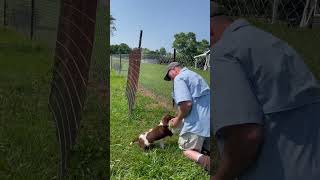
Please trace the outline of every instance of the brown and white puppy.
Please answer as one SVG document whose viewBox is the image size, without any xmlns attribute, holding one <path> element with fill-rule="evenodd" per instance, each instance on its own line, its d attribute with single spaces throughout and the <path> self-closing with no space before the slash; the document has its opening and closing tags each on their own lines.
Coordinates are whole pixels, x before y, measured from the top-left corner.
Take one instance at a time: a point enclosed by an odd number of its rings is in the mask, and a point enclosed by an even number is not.
<svg viewBox="0 0 320 180">
<path fill-rule="evenodd" d="M 136 143 L 144 150 L 148 149 L 151 145 L 159 141 L 161 149 L 162 148 L 164 148 L 163 138 L 167 137 L 168 136 L 172 136 L 173 134 L 169 128 L 169 121 L 174 117 L 168 114 L 167 114 L 162 117 L 162 119 L 159 125 L 153 128 L 146 132 L 139 135 L 139 137 L 132 141 L 130 144 Z"/>
</svg>

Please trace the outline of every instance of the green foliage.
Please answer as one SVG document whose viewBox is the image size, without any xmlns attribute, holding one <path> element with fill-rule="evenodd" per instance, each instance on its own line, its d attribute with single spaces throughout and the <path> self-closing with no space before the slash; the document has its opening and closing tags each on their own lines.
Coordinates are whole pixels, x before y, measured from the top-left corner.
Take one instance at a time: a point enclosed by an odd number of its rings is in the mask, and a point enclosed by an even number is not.
<svg viewBox="0 0 320 180">
<path fill-rule="evenodd" d="M 161 47 L 159 51 L 160 55 L 162 55 L 163 56 L 167 54 L 166 49 L 163 47 Z"/>
<path fill-rule="evenodd" d="M 208 50 L 209 50 L 209 42 L 207 40 L 203 39 L 202 41 L 198 42 L 196 43 L 198 43 L 197 48 L 197 54 L 201 54 Z"/>
<path fill-rule="evenodd" d="M 110 46 L 111 50 L 111 54 L 129 54 L 132 50 L 127 44 L 123 43 L 119 44 L 121 45 L 112 45 Z"/>
<path fill-rule="evenodd" d="M 24 179 L 29 180 L 40 179 L 57 179 L 60 157 L 60 153 L 54 121 L 48 107 L 48 102 L 51 84 L 53 59 L 52 52 L 45 45 L 30 41 L 15 32 L 5 29 L 0 29 L 0 119 L 0 179 Z M 77 140 L 77 144 L 72 151 L 71 159 L 67 179 L 106 179 L 108 171 L 108 166 L 106 140 L 106 131 L 102 119 L 106 118 L 103 113 L 105 108 L 104 103 L 90 87 L 88 90 L 87 111 L 83 113 L 81 124 L 80 134 Z"/>
<path fill-rule="evenodd" d="M 110 81 L 111 91 L 111 98 L 110 137 L 111 145 L 110 143 L 111 157 L 110 165 L 111 171 L 111 179 L 166 179 L 209 179 L 208 175 L 200 166 L 184 157 L 177 144 L 178 139 L 177 135 L 165 139 L 166 144 L 164 150 L 156 146 L 156 147 L 144 153 L 136 144 L 132 145 L 129 145 L 131 141 L 141 133 L 158 124 L 163 114 L 168 112 L 166 109 L 160 106 L 156 100 L 146 97 L 142 93 L 138 93 L 136 105 L 133 113 L 131 117 L 128 116 L 128 108 L 125 93 L 125 89 L 126 79 L 112 72 Z"/>
<path fill-rule="evenodd" d="M 143 54 L 147 54 L 151 51 L 147 48 L 142 48 L 142 52 Z"/>
<path fill-rule="evenodd" d="M 188 56 L 192 57 L 197 54 L 197 43 L 195 33 L 191 32 L 187 33 L 180 32 L 182 33 L 175 34 L 174 37 L 175 39 L 173 43 L 173 48 L 175 48 L 177 52 L 183 54 L 184 56 Z"/>
<path fill-rule="evenodd" d="M 177 52 L 176 56 L 176 60 L 184 65 L 193 65 L 194 61 L 193 57 L 197 55 L 202 53 L 209 48 L 209 43 L 208 41 L 204 39 L 199 42 L 197 42 L 195 33 L 191 32 L 186 33 L 182 32 L 181 33 L 175 34 L 174 37 L 175 39 L 173 43 L 173 48 L 175 48 Z"/>
<path fill-rule="evenodd" d="M 150 52 L 146 55 L 153 57 L 159 57 L 160 56 L 160 52 L 158 50 L 154 51 L 150 50 L 152 51 L 148 51 Z"/>
<path fill-rule="evenodd" d="M 163 47 L 162 47 L 158 50 L 154 50 L 156 51 L 150 50 L 147 48 L 143 48 L 142 51 L 144 60 L 145 59 L 154 59 L 158 60 L 159 65 L 160 64 L 165 63 L 169 63 L 167 62 L 172 61 L 172 57 L 173 58 L 171 53 L 167 53 L 165 48 Z"/>
<path fill-rule="evenodd" d="M 58 168 L 59 154 L 59 146 L 56 137 L 54 125 L 48 107 L 48 100 L 50 88 L 52 57 L 50 53 L 43 44 L 28 41 L 27 39 L 16 33 L 7 29 L 0 29 L 0 119 L 0 179 L 51 179 L 56 177 Z"/>
<path fill-rule="evenodd" d="M 83 114 L 80 132 L 77 138 L 77 143 L 71 152 L 71 156 L 69 166 L 67 179 L 106 179 L 109 175 L 108 169 L 109 161 L 108 157 L 107 134 L 105 126 L 106 118 L 107 120 L 106 113 L 103 111 L 106 109 L 105 102 L 105 98 L 99 97 L 96 91 L 96 86 L 92 87 L 89 87 L 87 101 L 86 105 L 86 109 Z"/>
</svg>

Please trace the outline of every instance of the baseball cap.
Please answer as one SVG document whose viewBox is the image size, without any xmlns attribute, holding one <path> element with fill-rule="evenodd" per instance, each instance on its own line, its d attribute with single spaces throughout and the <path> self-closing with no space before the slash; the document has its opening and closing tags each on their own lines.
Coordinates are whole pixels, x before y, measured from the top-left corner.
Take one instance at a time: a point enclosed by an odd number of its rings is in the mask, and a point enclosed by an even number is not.
<svg viewBox="0 0 320 180">
<path fill-rule="evenodd" d="M 170 70 L 174 68 L 175 67 L 181 66 L 180 63 L 176 62 L 172 62 L 166 67 L 167 71 L 165 76 L 164 79 L 164 80 L 168 81 L 172 80 L 171 79 L 168 74 Z"/>
</svg>

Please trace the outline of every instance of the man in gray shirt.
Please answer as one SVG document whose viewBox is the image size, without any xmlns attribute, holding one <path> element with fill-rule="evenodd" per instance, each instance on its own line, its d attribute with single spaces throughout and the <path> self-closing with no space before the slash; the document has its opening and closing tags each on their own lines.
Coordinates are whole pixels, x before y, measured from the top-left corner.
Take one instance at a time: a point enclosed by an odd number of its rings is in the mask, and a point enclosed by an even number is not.
<svg viewBox="0 0 320 180">
<path fill-rule="evenodd" d="M 288 44 L 266 32 L 251 25 L 244 19 L 233 21 L 216 9 L 211 16 L 211 49 L 212 75 L 211 82 L 213 86 L 211 94 L 212 110 L 212 121 L 211 126 L 214 131 L 211 136 L 216 138 L 220 152 L 220 159 L 216 174 L 212 179 L 219 180 L 233 180 L 237 178 L 241 180 L 320 180 L 320 87 L 318 82 L 305 64 L 303 58 L 292 48 Z"/>
</svg>

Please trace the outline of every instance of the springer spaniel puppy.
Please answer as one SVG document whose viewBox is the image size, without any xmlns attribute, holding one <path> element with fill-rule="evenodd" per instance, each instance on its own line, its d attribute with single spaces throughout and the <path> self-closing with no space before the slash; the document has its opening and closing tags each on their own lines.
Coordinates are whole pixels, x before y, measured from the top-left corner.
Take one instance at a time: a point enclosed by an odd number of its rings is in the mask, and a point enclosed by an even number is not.
<svg viewBox="0 0 320 180">
<path fill-rule="evenodd" d="M 168 114 L 163 116 L 161 121 L 159 125 L 153 128 L 146 132 L 139 135 L 139 137 L 138 137 L 129 144 L 131 145 L 134 143 L 138 144 L 143 150 L 144 150 L 148 149 L 151 145 L 159 141 L 161 149 L 162 148 L 164 148 L 164 144 L 163 139 L 164 138 L 168 136 L 172 136 L 173 134 L 171 130 L 169 128 L 169 121 L 174 117 Z"/>
</svg>

